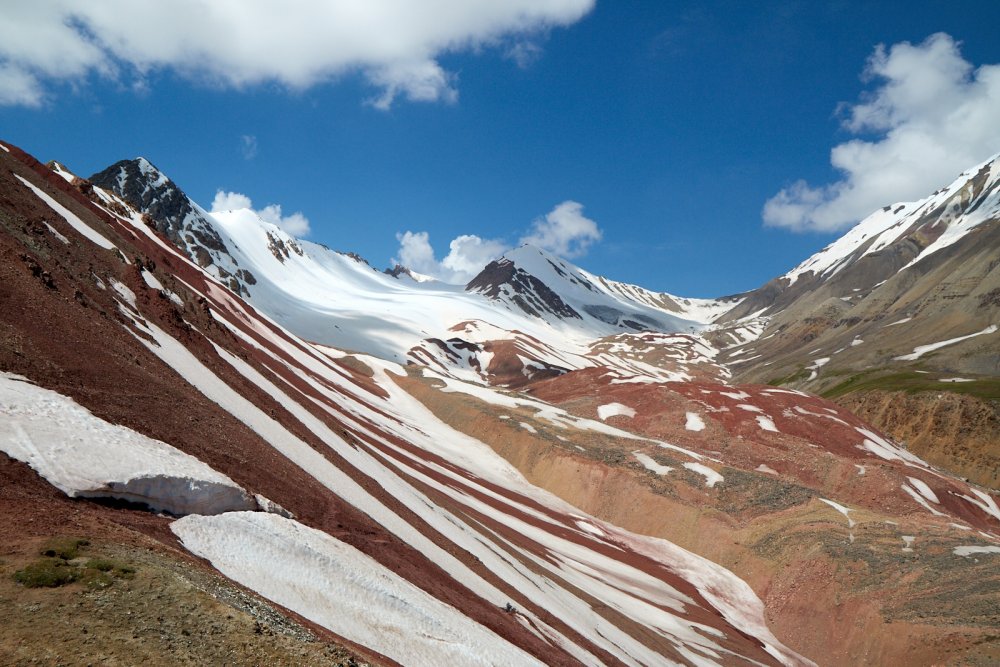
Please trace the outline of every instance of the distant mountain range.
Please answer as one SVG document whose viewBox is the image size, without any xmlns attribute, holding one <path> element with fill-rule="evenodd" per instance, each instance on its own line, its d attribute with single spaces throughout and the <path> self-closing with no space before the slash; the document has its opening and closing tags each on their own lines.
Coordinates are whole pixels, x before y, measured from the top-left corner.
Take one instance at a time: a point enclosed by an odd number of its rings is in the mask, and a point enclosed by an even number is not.
<svg viewBox="0 0 1000 667">
<path fill-rule="evenodd" d="M 995 628 L 1000 586 L 1000 412 L 1000 161 L 991 159 L 925 200 L 883 208 L 796 268 L 751 292 L 714 299 L 689 299 L 599 277 L 539 248 L 524 245 L 491 262 L 466 286 L 447 285 L 398 266 L 383 272 L 356 255 L 292 237 L 248 209 L 209 213 L 145 158 L 121 161 L 88 179 L 0 143 L 0 531 L 5 571 L 26 572 L 46 539 L 76 537 L 131 559 L 138 578 L 101 602 L 114 615 L 155 567 L 215 578 L 186 597 L 238 587 L 241 595 L 216 595 L 216 621 L 248 618 L 240 664 L 253 664 L 277 632 L 290 665 L 320 642 L 344 660 L 386 664 L 987 664 L 1000 654 Z M 0 663 L 38 658 L 44 635 L 77 622 L 52 605 L 52 615 L 18 628 L 16 646 L 0 642 Z M 210 654 L 211 635 L 181 631 L 190 604 L 166 597 L 157 610 L 168 647 L 184 644 L 192 659 Z M 139 630 L 125 622 L 99 631 L 103 659 L 129 662 Z M 46 601 L 12 585 L 1 592 L 15 611 Z M 64 651 L 79 657 L 91 650 L 87 633 L 67 635 Z M 49 567 L 87 568 L 49 555 Z M 180 659 L 164 647 L 160 662 Z"/>
</svg>

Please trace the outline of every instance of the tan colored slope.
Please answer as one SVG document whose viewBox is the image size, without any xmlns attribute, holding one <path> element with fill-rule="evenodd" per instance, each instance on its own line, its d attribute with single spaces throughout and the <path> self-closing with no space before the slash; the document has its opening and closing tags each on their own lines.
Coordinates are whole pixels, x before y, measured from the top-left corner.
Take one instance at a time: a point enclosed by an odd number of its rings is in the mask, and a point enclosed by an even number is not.
<svg viewBox="0 0 1000 667">
<path fill-rule="evenodd" d="M 1000 654 L 1000 641 L 991 630 L 1000 619 L 1000 577 L 993 561 L 964 559 L 953 555 L 953 548 L 975 540 L 942 520 L 917 512 L 863 510 L 851 502 L 853 526 L 818 498 L 825 495 L 782 476 L 712 464 L 726 480 L 709 490 L 699 476 L 676 468 L 682 459 L 639 443 L 572 429 L 559 429 L 525 409 L 500 408 L 464 395 L 437 391 L 432 382 L 415 374 L 399 381 L 439 417 L 493 447 L 531 481 L 597 517 L 639 533 L 662 537 L 727 567 L 750 584 L 765 603 L 769 625 L 781 641 L 822 665 L 941 664 L 988 664 Z M 878 465 L 869 465 L 868 478 L 861 478 L 852 464 L 840 465 L 835 458 L 804 446 L 789 460 L 802 467 L 801 476 L 843 485 L 878 488 L 882 473 Z M 562 405 L 581 415 L 593 417 L 594 404 L 611 399 L 596 392 L 589 399 L 579 396 Z M 639 448 L 661 463 L 676 469 L 663 477 L 646 470 L 631 454 Z M 728 443 L 723 431 L 710 423 L 711 440 L 725 456 L 738 456 L 739 440 Z M 668 415 L 676 419 L 679 404 L 663 403 L 665 413 L 646 424 L 663 436 Z M 904 552 L 903 535 L 917 536 L 914 552 Z M 628 429 L 634 420 L 613 416 L 607 422 Z M 533 426 L 534 433 L 519 425 L 523 422 Z M 640 387 L 636 390 L 648 396 L 651 390 Z"/>
<path fill-rule="evenodd" d="M 971 396 L 942 391 L 913 393 L 880 391 L 850 393 L 838 399 L 839 403 L 900 441 L 907 443 L 909 449 L 926 460 L 980 484 L 995 489 L 1000 488 L 1000 404 Z"/>
</svg>

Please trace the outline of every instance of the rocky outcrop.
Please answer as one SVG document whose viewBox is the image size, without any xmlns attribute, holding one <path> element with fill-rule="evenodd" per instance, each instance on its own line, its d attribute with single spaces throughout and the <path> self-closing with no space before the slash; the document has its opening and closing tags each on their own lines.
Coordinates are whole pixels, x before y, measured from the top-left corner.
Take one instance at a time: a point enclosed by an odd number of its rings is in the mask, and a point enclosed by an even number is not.
<svg viewBox="0 0 1000 667">
<path fill-rule="evenodd" d="M 492 299 L 496 299 L 502 294 L 507 294 L 511 300 L 525 312 L 538 318 L 544 313 L 550 313 L 558 317 L 580 319 L 579 313 L 561 299 L 559 295 L 536 277 L 518 267 L 509 259 L 501 259 L 489 263 L 480 274 L 467 284 L 466 290 L 478 292 Z"/>
<path fill-rule="evenodd" d="M 995 489 L 1000 488 L 1000 403 L 971 396 L 942 391 L 913 393 L 877 390 L 850 394 L 839 398 L 837 402 L 898 440 L 906 443 L 909 449 L 926 460 L 961 475 L 976 483 Z"/>
</svg>

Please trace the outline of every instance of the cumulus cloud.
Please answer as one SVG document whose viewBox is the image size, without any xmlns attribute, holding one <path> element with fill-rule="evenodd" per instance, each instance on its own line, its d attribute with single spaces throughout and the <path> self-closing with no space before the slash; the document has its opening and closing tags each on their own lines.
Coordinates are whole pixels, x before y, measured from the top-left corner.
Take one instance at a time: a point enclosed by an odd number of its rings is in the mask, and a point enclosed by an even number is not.
<svg viewBox="0 0 1000 667">
<path fill-rule="evenodd" d="M 602 233 L 595 222 L 583 215 L 583 205 L 577 202 L 568 200 L 561 203 L 542 218 L 536 219 L 533 224 L 532 233 L 522 238 L 520 242 L 534 245 L 566 258 L 574 258 L 585 255 L 591 244 L 602 239 Z"/>
<path fill-rule="evenodd" d="M 211 205 L 211 211 L 214 212 L 244 209 L 252 209 L 252 202 L 250 198 L 243 194 L 234 192 L 229 192 L 218 189 Z"/>
<path fill-rule="evenodd" d="M 431 276 L 447 283 L 460 284 L 467 283 L 481 271 L 485 265 L 507 252 L 512 246 L 501 239 L 487 239 L 474 235 L 461 235 L 450 241 L 448 254 L 439 261 L 431 245 L 428 232 L 424 231 L 418 232 L 407 231 L 396 235 L 399 246 L 397 254 L 391 261 L 422 274 Z M 573 201 L 564 201 L 544 216 L 535 220 L 530 234 L 521 238 L 519 243 L 535 245 L 558 255 L 568 258 L 579 257 L 586 253 L 592 243 L 601 239 L 602 234 L 596 223 L 582 215 L 583 205 Z"/>
<path fill-rule="evenodd" d="M 220 189 L 216 193 L 211 206 L 211 212 L 215 212 L 244 209 L 249 209 L 253 211 L 264 221 L 275 225 L 294 237 L 304 237 L 310 233 L 310 222 L 301 212 L 296 212 L 287 216 L 283 215 L 281 206 L 277 204 L 271 204 L 259 210 L 253 208 L 252 200 L 246 195 L 241 193 L 224 191 Z"/>
<path fill-rule="evenodd" d="M 449 245 L 449 252 L 442 260 L 438 261 L 430 244 L 428 231 L 416 232 L 407 231 L 396 236 L 400 245 L 397 256 L 392 259 L 393 263 L 402 265 L 418 273 L 430 276 L 447 283 L 463 284 L 469 281 L 482 270 L 484 266 L 511 248 L 503 240 L 486 239 L 473 235 L 461 235 L 452 240 Z"/>
<path fill-rule="evenodd" d="M 370 103 L 386 109 L 399 97 L 417 101 L 455 100 L 455 76 L 443 70 L 437 59 L 448 52 L 479 50 L 527 40 L 554 27 L 571 25 L 592 9 L 595 0 L 430 0 L 421 3 L 408 0 L 311 0 L 218 2 L 214 0 L 105 0 L 81 3 L 74 0 L 47 0 L 43 2 L 5 2 L 0 30 L 0 104 L 38 105 L 42 103 L 48 83 L 79 81 L 92 74 L 116 79 L 127 75 L 142 80 L 151 72 L 168 69 L 185 77 L 236 88 L 273 81 L 299 91 L 349 73 L 359 73 L 378 90 Z"/>
<path fill-rule="evenodd" d="M 839 181 L 815 187 L 800 179 L 767 201 L 761 213 L 766 225 L 799 231 L 834 231 L 852 225 L 878 208 L 900 201 L 919 199 L 953 180 L 958 174 L 1000 150 L 1000 65 L 986 65 L 976 68 L 962 57 L 959 44 L 948 35 L 940 32 L 915 45 L 908 42 L 876 48 L 864 71 L 864 80 L 879 84 L 855 104 L 841 106 L 844 129 L 856 136 L 832 149 L 831 164 L 843 174 Z"/>
</svg>

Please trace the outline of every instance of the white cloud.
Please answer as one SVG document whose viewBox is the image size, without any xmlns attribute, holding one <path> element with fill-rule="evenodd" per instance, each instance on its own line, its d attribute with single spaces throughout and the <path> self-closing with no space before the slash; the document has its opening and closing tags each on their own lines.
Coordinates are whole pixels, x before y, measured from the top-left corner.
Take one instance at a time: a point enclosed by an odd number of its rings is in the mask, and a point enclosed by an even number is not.
<svg viewBox="0 0 1000 667">
<path fill-rule="evenodd" d="M 251 160 L 256 157 L 258 150 L 258 144 L 257 137 L 253 135 L 242 135 L 240 143 L 241 152 L 245 160 Z"/>
<path fill-rule="evenodd" d="M 307 218 L 300 212 L 295 212 L 287 216 L 283 216 L 281 206 L 277 204 L 271 204 L 262 209 L 257 211 L 260 218 L 281 228 L 293 237 L 303 237 L 309 234 L 310 230 L 310 224 Z"/>
<path fill-rule="evenodd" d="M 833 148 L 830 163 L 843 174 L 840 181 L 816 187 L 800 180 L 767 201 L 762 213 L 766 225 L 801 231 L 835 231 L 851 225 L 882 206 L 923 197 L 953 180 L 958 174 L 1000 151 L 1000 65 L 986 65 L 976 68 L 962 57 L 958 44 L 947 34 L 939 33 L 916 45 L 905 42 L 890 47 L 878 46 L 866 65 L 864 79 L 879 82 L 878 88 L 862 96 L 860 103 L 842 106 L 845 131 L 873 138 L 854 138 Z"/>
<path fill-rule="evenodd" d="M 573 24 L 592 8 L 595 0 L 429 0 L 422 2 L 404 0 L 294 0 L 278 3 L 267 0 L 218 1 L 214 0 L 105 0 L 81 3 L 74 0 L 49 0 L 41 2 L 4 2 L 0 34 L 0 104 L 40 104 L 44 83 L 78 81 L 92 73 L 116 79 L 124 74 L 141 79 L 154 70 L 169 69 L 185 77 L 236 88 L 274 81 L 296 90 L 331 81 L 341 75 L 358 72 L 378 91 L 371 104 L 387 109 L 398 96 L 417 101 L 456 100 L 455 77 L 440 66 L 437 57 L 450 52 L 479 50 L 528 39 L 551 28 Z"/>
<path fill-rule="evenodd" d="M 446 283 L 463 284 L 471 280 L 490 262 L 509 250 L 510 246 L 500 240 L 491 240 L 472 235 L 461 235 L 452 240 L 449 246 L 449 253 L 440 262 L 436 259 L 434 251 L 430 244 L 428 231 L 416 232 L 407 231 L 396 236 L 400 245 L 397 256 L 392 259 L 392 263 L 402 265 L 418 273 L 431 276 Z"/>
<path fill-rule="evenodd" d="M 252 202 L 250 198 L 240 193 L 223 191 L 224 190 L 218 189 L 211 205 L 211 211 L 214 212 L 245 209 L 252 209 Z"/>
<path fill-rule="evenodd" d="M 427 231 L 419 232 L 406 231 L 402 233 L 397 233 L 396 238 L 400 245 L 397 256 L 390 261 L 394 264 L 398 264 L 417 272 L 435 277 L 439 276 L 440 266 L 434 255 L 434 251 L 429 242 L 429 235 Z"/>
<path fill-rule="evenodd" d="M 430 243 L 428 231 L 417 232 L 407 231 L 396 235 L 400 248 L 391 263 L 399 264 L 419 273 L 431 276 L 446 283 L 459 284 L 467 283 L 481 271 L 489 262 L 499 257 L 511 249 L 510 245 L 501 239 L 485 239 L 475 235 L 461 235 L 450 241 L 448 254 L 439 262 Z M 592 243 L 601 239 L 602 234 L 596 223 L 582 215 L 583 205 L 573 201 L 565 201 L 557 206 L 545 216 L 534 221 L 531 234 L 520 239 L 519 243 L 535 245 L 558 255 L 569 258 L 583 256 Z"/>
<path fill-rule="evenodd" d="M 500 256 L 510 248 L 503 241 L 497 240 L 483 239 L 474 235 L 461 235 L 451 241 L 449 245 L 449 253 L 441 262 L 442 267 L 453 272 L 457 275 L 461 275 L 466 282 L 479 273 L 486 264 Z"/>
<path fill-rule="evenodd" d="M 567 200 L 558 205 L 544 217 L 534 220 L 532 234 L 522 238 L 520 242 L 534 245 L 566 258 L 580 257 L 586 253 L 590 245 L 602 238 L 602 233 L 595 222 L 583 215 L 583 205 L 577 202 Z"/>
<path fill-rule="evenodd" d="M 32 107 L 40 106 L 44 97 L 42 89 L 37 80 L 32 76 L 21 69 L 4 63 L 0 63 L 0 105 L 16 105 Z"/>
<path fill-rule="evenodd" d="M 271 204 L 259 210 L 254 209 L 250 198 L 242 193 L 224 191 L 220 189 L 216 193 L 211 206 L 211 211 L 216 212 L 243 209 L 253 210 L 261 219 L 277 226 L 292 236 L 300 238 L 310 234 L 310 224 L 308 219 L 299 211 L 286 216 L 282 215 L 282 207 L 277 204 Z"/>
</svg>

